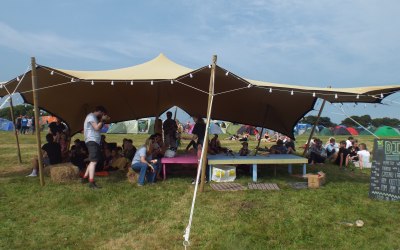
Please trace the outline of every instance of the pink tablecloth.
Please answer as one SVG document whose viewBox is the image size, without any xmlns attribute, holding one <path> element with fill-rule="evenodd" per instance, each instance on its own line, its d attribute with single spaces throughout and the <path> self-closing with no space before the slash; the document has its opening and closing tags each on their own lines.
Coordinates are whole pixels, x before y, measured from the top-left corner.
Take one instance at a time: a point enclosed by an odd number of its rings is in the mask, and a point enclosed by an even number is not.
<svg viewBox="0 0 400 250">
<path fill-rule="evenodd" d="M 163 165 L 163 175 L 164 181 L 166 178 L 166 164 L 198 164 L 198 160 L 197 155 L 193 154 L 188 154 L 184 155 L 177 155 L 176 157 L 170 158 L 163 158 L 162 157 L 161 162 Z"/>
</svg>

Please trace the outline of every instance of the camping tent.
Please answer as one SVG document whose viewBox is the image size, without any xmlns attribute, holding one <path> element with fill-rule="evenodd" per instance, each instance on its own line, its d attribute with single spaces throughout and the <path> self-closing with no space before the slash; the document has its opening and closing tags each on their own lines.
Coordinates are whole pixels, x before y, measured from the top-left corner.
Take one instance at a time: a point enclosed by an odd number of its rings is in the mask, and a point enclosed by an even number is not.
<svg viewBox="0 0 400 250">
<path fill-rule="evenodd" d="M 313 125 L 309 124 L 298 123 L 294 128 L 294 130 L 295 134 L 300 135 L 309 135 L 311 132 Z M 319 129 L 318 125 L 315 129 L 314 133 L 317 134 L 319 133 Z"/>
<path fill-rule="evenodd" d="M 226 132 L 226 133 L 232 135 L 236 135 L 238 130 L 240 129 L 242 125 L 238 124 L 230 123 L 227 125 Z"/>
<path fill-rule="evenodd" d="M 154 133 L 154 120 L 147 118 L 148 119 L 133 120 L 125 121 L 112 124 L 109 128 L 107 132 L 109 134 L 140 134 L 138 133 L 146 134 L 150 134 Z"/>
<path fill-rule="evenodd" d="M 345 126 L 336 126 L 333 132 L 335 136 L 336 135 L 351 135 L 351 134 L 347 129 Z"/>
<path fill-rule="evenodd" d="M 256 128 L 253 126 L 248 125 L 244 125 L 242 126 L 238 129 L 236 134 L 241 134 L 248 133 L 250 135 L 254 135 L 258 132 Z"/>
<path fill-rule="evenodd" d="M 210 123 L 209 134 L 223 134 L 223 132 L 221 128 L 216 123 L 212 122 Z"/>
<path fill-rule="evenodd" d="M 400 135 L 400 131 L 395 128 L 388 126 L 380 126 L 374 133 L 375 135 L 383 137 L 387 136 L 388 137 L 399 137 Z"/>
<path fill-rule="evenodd" d="M 81 71 L 58 69 L 41 65 L 36 66 L 38 85 L 38 99 L 42 109 L 58 116 L 65 121 L 73 134 L 81 130 L 85 117 L 96 106 L 100 104 L 106 106 L 112 122 L 156 116 L 173 106 L 178 106 L 190 113 L 206 117 L 206 109 L 209 97 L 209 85 L 212 66 L 207 65 L 194 70 L 177 64 L 161 54 L 154 59 L 142 64 L 121 69 L 100 71 Z M 317 99 L 322 98 L 332 103 L 345 102 L 359 102 L 378 103 L 382 101 L 381 95 L 385 97 L 399 90 L 400 85 L 351 88 L 321 88 L 272 83 L 246 79 L 236 75 L 229 70 L 215 65 L 215 77 L 214 94 L 211 117 L 215 119 L 269 128 L 293 137 L 293 127 L 305 114 L 312 110 Z M 0 90 L 0 97 L 4 96 L 11 92 L 19 92 L 26 103 L 33 103 L 32 86 L 32 71 L 28 71 L 23 79 L 21 75 L 7 82 Z M 60 95 L 67 97 L 60 99 Z M 281 104 L 285 99 L 285 105 Z"/>
<path fill-rule="evenodd" d="M 333 132 L 331 128 L 324 127 L 319 133 L 320 135 L 327 136 L 332 136 L 333 134 Z"/>
<path fill-rule="evenodd" d="M 0 118 L 0 130 L 3 131 L 13 131 L 14 127 L 12 122 L 6 119 Z"/>
<path fill-rule="evenodd" d="M 359 133 L 355 128 L 351 127 L 347 127 L 346 129 L 348 130 L 351 135 L 356 135 L 354 136 L 359 135 Z"/>
</svg>

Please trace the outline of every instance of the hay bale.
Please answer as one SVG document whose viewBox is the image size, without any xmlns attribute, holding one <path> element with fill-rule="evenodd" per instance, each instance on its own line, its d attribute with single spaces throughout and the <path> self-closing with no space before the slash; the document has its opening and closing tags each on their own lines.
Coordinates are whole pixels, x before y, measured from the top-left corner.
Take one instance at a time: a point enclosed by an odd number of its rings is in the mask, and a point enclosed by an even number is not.
<svg viewBox="0 0 400 250">
<path fill-rule="evenodd" d="M 137 183 L 139 175 L 137 174 L 139 173 L 137 173 L 130 168 L 129 169 L 127 175 L 128 182 L 132 184 L 133 184 Z"/>
<path fill-rule="evenodd" d="M 70 163 L 63 163 L 61 164 L 51 165 L 50 172 L 51 180 L 56 183 L 66 183 L 77 180 L 79 177 L 79 168 Z"/>
</svg>

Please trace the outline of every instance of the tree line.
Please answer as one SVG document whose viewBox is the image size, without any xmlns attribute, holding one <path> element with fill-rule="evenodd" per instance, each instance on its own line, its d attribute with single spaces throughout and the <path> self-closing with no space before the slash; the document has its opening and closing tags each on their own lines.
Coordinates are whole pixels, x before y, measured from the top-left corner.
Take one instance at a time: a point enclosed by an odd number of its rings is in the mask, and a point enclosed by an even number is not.
<svg viewBox="0 0 400 250">
<path fill-rule="evenodd" d="M 33 106 L 29 104 L 24 104 L 26 105 L 20 105 L 16 106 L 13 108 L 14 112 L 14 116 L 15 118 L 21 115 L 31 117 L 35 116 L 34 115 L 34 108 Z M 8 107 L 6 108 L 0 109 L 0 118 L 11 120 L 11 115 L 10 108 Z M 40 110 L 41 115 L 48 115 L 48 113 L 41 110 L 41 112 Z"/>
</svg>

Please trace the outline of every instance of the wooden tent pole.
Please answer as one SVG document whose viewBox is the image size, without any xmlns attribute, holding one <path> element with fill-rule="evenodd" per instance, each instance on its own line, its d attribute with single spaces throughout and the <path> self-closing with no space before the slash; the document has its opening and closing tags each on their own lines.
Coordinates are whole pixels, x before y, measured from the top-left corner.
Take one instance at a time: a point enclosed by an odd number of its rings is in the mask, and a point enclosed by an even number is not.
<svg viewBox="0 0 400 250">
<path fill-rule="evenodd" d="M 261 130 L 258 142 L 255 153 L 255 155 L 257 155 L 260 144 L 262 137 L 262 136 L 264 129 L 264 125 Z M 267 119 L 270 106 L 268 104 L 267 107 L 264 118 L 264 123 L 265 123 Z"/>
<path fill-rule="evenodd" d="M 303 152 L 303 155 L 304 157 L 309 147 L 309 145 L 315 131 L 315 129 L 319 121 L 320 117 L 325 105 L 326 101 L 325 98 L 323 101 L 317 117 L 314 125 L 312 128 L 310 135 L 306 144 Z"/>
<path fill-rule="evenodd" d="M 12 95 L 10 95 L 10 111 L 11 117 L 14 127 L 14 132 L 16 140 L 17 146 L 17 154 L 19 163 L 21 164 L 22 162 L 20 147 L 18 134 L 17 130 L 16 125 L 14 114 L 14 110 L 13 106 Z"/>
<path fill-rule="evenodd" d="M 32 57 L 31 60 L 32 83 L 33 98 L 34 104 L 34 112 L 35 122 L 34 120 L 36 127 L 39 123 L 39 101 L 36 89 L 37 89 L 37 81 L 36 64 L 35 57 Z M 40 182 L 41 186 L 44 186 L 45 182 L 44 183 L 43 168 L 43 161 L 41 147 L 40 129 L 36 128 L 35 130 L 37 146 L 37 153 L 39 169 Z"/>
<path fill-rule="evenodd" d="M 208 102 L 207 115 L 206 128 L 206 132 L 205 137 L 203 142 L 203 146 L 202 150 L 204 150 L 204 154 L 202 154 L 202 160 L 201 173 L 200 192 L 204 192 L 204 188 L 206 171 L 207 163 L 208 141 L 209 136 L 208 133 L 209 128 L 210 124 L 211 115 L 213 98 L 214 92 L 215 76 L 217 57 L 215 54 L 212 59 L 211 72 L 209 88 L 209 95 Z"/>
</svg>

